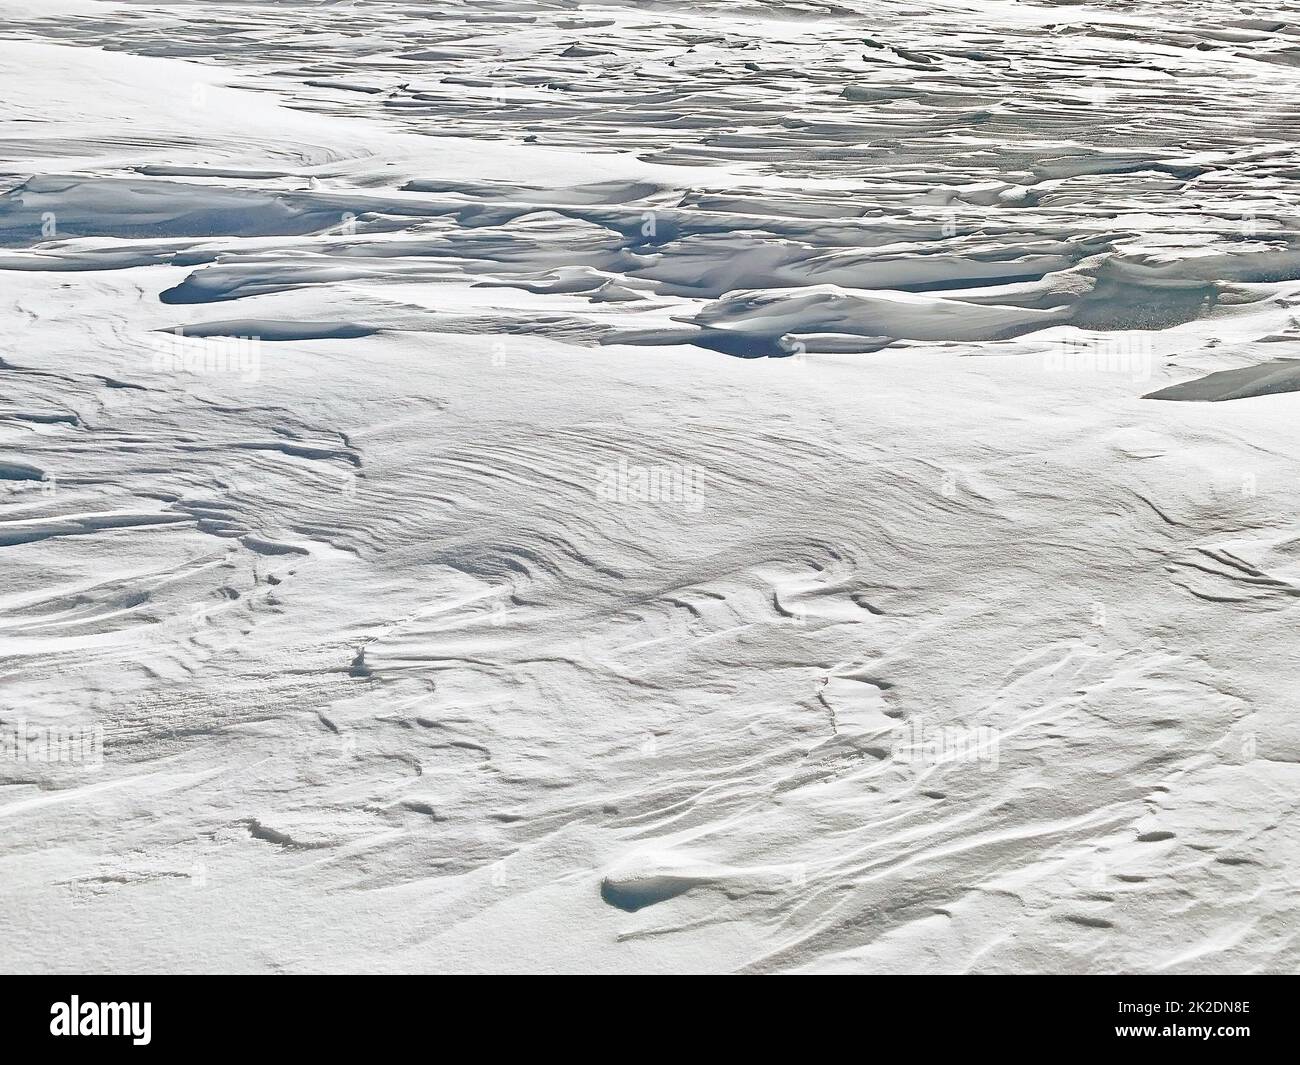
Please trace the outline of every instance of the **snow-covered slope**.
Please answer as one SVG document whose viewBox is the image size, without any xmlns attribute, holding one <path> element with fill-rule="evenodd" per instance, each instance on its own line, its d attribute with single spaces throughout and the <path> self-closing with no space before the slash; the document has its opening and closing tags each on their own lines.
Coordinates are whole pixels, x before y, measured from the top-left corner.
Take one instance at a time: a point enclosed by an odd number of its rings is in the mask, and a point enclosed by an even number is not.
<svg viewBox="0 0 1300 1065">
<path fill-rule="evenodd" d="M 777 2 L 144 3 L 0 1 L 0 825 L 0 969 L 24 971 L 1294 971 L 1300 678 L 1291 623 L 1300 589 L 1297 152 L 1292 142 L 1300 22 L 1275 5 Z"/>
</svg>

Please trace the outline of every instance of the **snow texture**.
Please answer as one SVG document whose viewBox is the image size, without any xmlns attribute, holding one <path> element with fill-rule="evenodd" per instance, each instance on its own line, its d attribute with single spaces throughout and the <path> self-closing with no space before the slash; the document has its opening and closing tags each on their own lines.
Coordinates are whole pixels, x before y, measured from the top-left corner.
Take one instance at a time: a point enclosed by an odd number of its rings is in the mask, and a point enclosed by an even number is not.
<svg viewBox="0 0 1300 1065">
<path fill-rule="evenodd" d="M 1300 663 L 1288 619 L 1300 598 L 1300 263 L 1294 131 L 1300 24 L 1283 5 L 1227 3 L 809 0 L 200 2 L 0 1 L 0 969 L 23 972 L 1271 972 L 1296 970 Z"/>
</svg>

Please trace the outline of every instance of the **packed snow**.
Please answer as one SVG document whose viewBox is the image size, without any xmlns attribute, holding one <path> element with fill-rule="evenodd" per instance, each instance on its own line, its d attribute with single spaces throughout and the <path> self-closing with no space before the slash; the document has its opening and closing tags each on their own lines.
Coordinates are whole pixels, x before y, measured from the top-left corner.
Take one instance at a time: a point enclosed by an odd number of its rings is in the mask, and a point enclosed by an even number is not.
<svg viewBox="0 0 1300 1065">
<path fill-rule="evenodd" d="M 690 0 L 0 1 L 0 969 L 23 972 L 1268 972 L 1296 970 L 1300 663 L 1286 619 L 1300 596 L 1300 248 L 1295 125 L 1300 18 L 1276 3 Z"/>
</svg>

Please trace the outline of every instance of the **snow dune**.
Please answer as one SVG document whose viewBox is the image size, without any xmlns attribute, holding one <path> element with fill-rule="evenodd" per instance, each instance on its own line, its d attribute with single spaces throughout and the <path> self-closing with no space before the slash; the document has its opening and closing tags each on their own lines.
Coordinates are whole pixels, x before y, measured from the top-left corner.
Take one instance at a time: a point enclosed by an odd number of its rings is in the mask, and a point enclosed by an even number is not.
<svg viewBox="0 0 1300 1065">
<path fill-rule="evenodd" d="M 0 963 L 17 971 L 1293 971 L 1298 671 L 1285 620 L 1300 594 L 1300 490 L 1293 472 L 1300 254 L 1291 189 L 1300 159 L 1289 139 L 1300 28 L 1276 10 L 1221 2 L 1124 4 L 663 2 L 585 7 L 545 0 L 26 4 L 0 0 L 0 378 L 1 728 L 103 727 L 103 764 L 40 760 L 0 746 Z"/>
</svg>

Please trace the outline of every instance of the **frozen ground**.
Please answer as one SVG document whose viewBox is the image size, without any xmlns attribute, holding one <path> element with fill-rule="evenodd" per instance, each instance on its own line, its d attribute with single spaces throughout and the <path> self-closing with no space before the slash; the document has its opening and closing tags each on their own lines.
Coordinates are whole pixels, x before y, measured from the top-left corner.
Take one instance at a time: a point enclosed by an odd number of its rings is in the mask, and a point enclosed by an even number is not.
<svg viewBox="0 0 1300 1065">
<path fill-rule="evenodd" d="M 7 971 L 1295 971 L 1297 964 L 1300 523 L 1296 93 L 1300 25 L 1283 6 L 1245 3 L 547 2 L 168 3 L 0 0 L 0 733 L 0 967 Z"/>
</svg>

